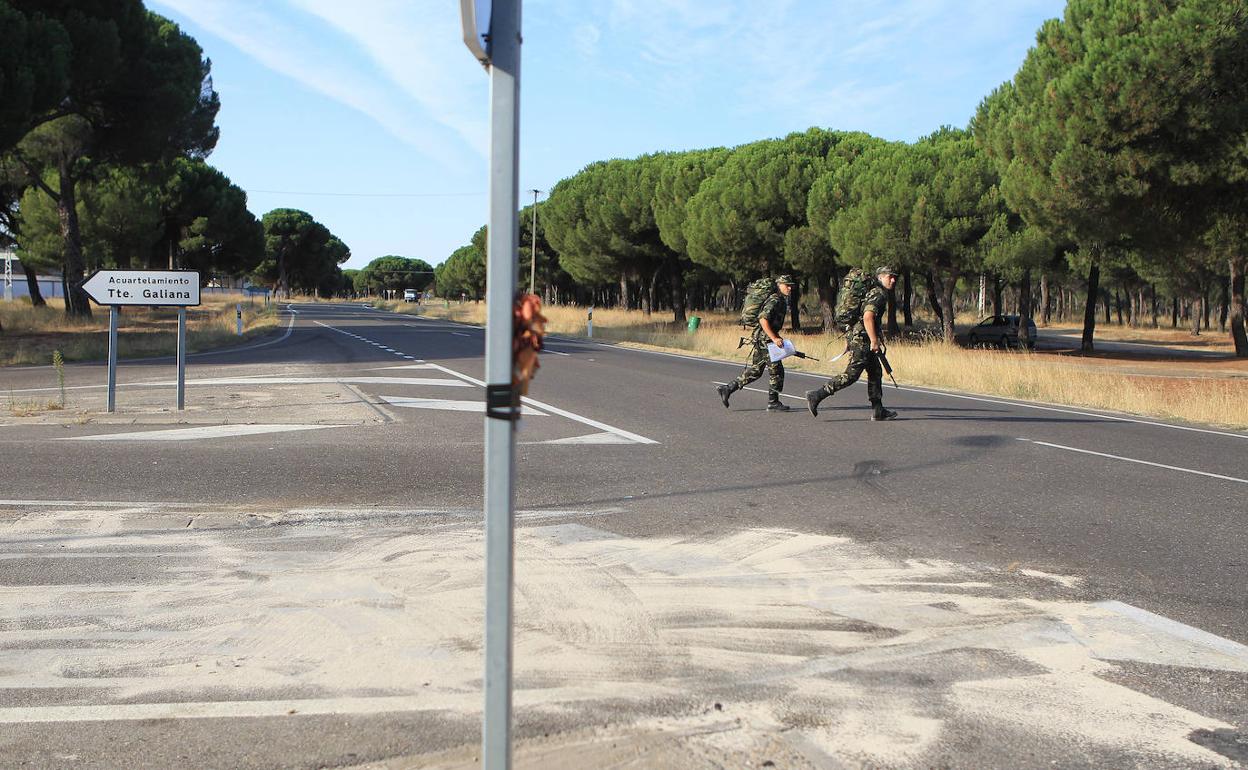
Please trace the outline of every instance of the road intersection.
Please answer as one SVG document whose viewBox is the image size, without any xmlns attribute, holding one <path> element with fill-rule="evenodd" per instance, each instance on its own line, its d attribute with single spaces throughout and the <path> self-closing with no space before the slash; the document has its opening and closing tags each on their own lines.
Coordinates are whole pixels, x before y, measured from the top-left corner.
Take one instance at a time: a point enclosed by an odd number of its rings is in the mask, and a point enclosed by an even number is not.
<svg viewBox="0 0 1248 770">
<path fill-rule="evenodd" d="M 1248 761 L 1247 435 L 1113 414 L 910 388 L 888 394 L 902 420 L 873 425 L 857 387 L 826 403 L 820 414 L 766 414 L 762 394 L 741 393 L 725 411 L 712 389 L 740 365 L 558 338 L 535 381 L 517 439 L 517 721 L 521 744 L 594 731 L 684 763 L 758 761 L 790 751 L 789 766 L 1231 766 Z M 35 766 L 136 766 L 137 751 L 157 766 L 299 767 L 470 761 L 480 707 L 482 330 L 346 304 L 295 306 L 287 329 L 267 343 L 190 359 L 186 413 L 172 412 L 167 361 L 122 363 L 116 417 L 100 416 L 102 367 L 68 367 L 69 411 L 61 418 L 4 418 L 0 438 L 9 492 L 0 496 L 0 594 L 6 610 L 0 637 L 12 663 L 0 672 L 0 752 Z M 0 372 L 11 398 L 49 398 L 47 369 Z M 791 374 L 793 396 L 818 380 Z"/>
</svg>

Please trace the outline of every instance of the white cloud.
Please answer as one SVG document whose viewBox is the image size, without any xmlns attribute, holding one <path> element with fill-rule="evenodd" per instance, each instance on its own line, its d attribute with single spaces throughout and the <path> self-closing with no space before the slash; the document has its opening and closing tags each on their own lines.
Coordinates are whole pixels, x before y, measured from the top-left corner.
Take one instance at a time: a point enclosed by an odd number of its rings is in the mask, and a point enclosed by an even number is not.
<svg viewBox="0 0 1248 770">
<path fill-rule="evenodd" d="M 168 7 L 275 71 L 369 117 L 394 136 L 436 161 L 447 163 L 464 155 L 461 142 L 482 158 L 486 150 L 484 119 L 474 120 L 466 105 L 485 105 L 485 77 L 466 51 L 461 51 L 468 72 L 474 71 L 482 82 L 473 86 L 465 78 L 458 91 L 447 67 L 438 65 L 444 56 L 434 41 L 445 36 L 457 43 L 459 39 L 457 18 L 453 33 L 443 29 L 445 21 L 431 15 L 423 25 L 393 4 L 352 6 L 349 13 L 314 0 L 295 0 L 303 13 L 237 0 L 153 0 L 155 5 Z M 338 35 L 348 36 L 375 66 L 364 66 L 344 52 L 338 40 L 328 40 L 323 30 L 314 29 L 318 20 L 331 26 Z"/>
<path fill-rule="evenodd" d="M 578 52 L 585 58 L 592 58 L 596 55 L 601 37 L 601 32 L 597 26 L 588 23 L 578 25 L 574 31 L 573 36 L 574 44 Z"/>
</svg>

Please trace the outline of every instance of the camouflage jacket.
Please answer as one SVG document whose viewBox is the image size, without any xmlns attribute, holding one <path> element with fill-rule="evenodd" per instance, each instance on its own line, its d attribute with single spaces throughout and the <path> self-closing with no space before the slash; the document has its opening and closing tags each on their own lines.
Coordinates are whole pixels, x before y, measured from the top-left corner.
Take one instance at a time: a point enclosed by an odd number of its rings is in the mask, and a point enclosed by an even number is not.
<svg viewBox="0 0 1248 770">
<path fill-rule="evenodd" d="M 876 321 L 876 329 L 879 330 L 879 325 L 886 311 L 887 305 L 887 292 L 878 282 L 868 292 L 863 302 L 862 308 L 864 319 L 860 319 L 850 332 L 850 336 L 868 336 L 865 325 L 865 314 L 873 311 Z"/>
<path fill-rule="evenodd" d="M 788 313 L 788 302 L 785 296 L 777 292 L 771 295 L 762 305 L 759 312 L 760 323 L 755 327 L 753 336 L 756 342 L 760 342 L 765 345 L 769 340 L 761 325 L 761 320 L 766 318 L 773 332 L 777 334 L 781 331 Z"/>
</svg>

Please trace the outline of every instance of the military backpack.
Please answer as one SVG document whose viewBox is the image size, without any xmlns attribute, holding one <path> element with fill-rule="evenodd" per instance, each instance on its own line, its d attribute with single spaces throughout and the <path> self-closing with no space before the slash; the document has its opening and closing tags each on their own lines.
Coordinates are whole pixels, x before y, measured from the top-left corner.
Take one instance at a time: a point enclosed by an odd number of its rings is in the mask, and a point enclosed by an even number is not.
<svg viewBox="0 0 1248 770">
<path fill-rule="evenodd" d="M 751 282 L 747 287 L 745 299 L 740 319 L 741 324 L 747 328 L 751 328 L 759 324 L 759 315 L 763 305 L 769 297 L 778 292 L 775 281 L 767 276 Z"/>
<path fill-rule="evenodd" d="M 847 333 L 862 320 L 863 312 L 863 304 L 868 293 L 876 282 L 873 276 L 860 268 L 853 268 L 845 275 L 838 297 L 835 309 L 834 320 L 842 333 Z"/>
</svg>

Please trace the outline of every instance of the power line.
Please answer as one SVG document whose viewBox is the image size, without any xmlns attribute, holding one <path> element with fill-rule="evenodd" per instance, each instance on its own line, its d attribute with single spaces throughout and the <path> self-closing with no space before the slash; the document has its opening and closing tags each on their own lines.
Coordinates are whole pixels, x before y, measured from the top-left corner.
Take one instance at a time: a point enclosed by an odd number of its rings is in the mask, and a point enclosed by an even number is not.
<svg viewBox="0 0 1248 770">
<path fill-rule="evenodd" d="M 249 193 L 273 194 L 302 196 L 333 197 L 363 197 L 386 198 L 417 198 L 440 197 L 476 197 L 485 196 L 484 192 L 458 193 L 349 193 L 327 192 L 297 191 L 264 190 L 256 189 L 245 189 Z"/>
</svg>

